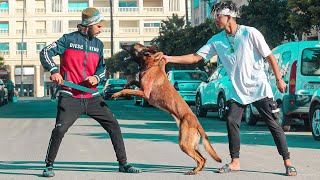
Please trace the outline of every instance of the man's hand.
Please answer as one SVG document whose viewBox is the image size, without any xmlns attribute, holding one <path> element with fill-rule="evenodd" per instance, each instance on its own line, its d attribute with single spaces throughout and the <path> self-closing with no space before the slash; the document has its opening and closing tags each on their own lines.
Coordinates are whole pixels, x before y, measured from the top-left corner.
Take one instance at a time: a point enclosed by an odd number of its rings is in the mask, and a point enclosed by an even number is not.
<svg viewBox="0 0 320 180">
<path fill-rule="evenodd" d="M 86 82 L 87 81 L 93 86 L 97 84 L 98 84 L 98 80 L 97 77 L 93 76 L 90 76 L 86 78 Z"/>
<path fill-rule="evenodd" d="M 63 79 L 60 73 L 54 73 L 56 74 L 52 74 L 50 77 L 51 80 L 56 83 L 60 85 L 62 84 Z"/>
<path fill-rule="evenodd" d="M 171 61 L 169 60 L 170 58 L 170 56 L 164 55 L 162 57 L 165 61 L 166 64 Z"/>
<path fill-rule="evenodd" d="M 280 92 L 283 93 L 284 93 L 286 88 L 286 84 L 282 79 L 278 79 L 280 80 L 276 82 L 277 87 Z"/>
</svg>

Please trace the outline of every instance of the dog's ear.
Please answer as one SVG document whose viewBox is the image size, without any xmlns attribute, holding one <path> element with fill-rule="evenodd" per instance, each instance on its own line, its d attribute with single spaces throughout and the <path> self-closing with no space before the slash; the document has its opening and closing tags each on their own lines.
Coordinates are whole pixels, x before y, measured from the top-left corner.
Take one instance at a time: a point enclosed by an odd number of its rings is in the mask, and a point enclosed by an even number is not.
<svg viewBox="0 0 320 180">
<path fill-rule="evenodd" d="M 149 50 L 147 51 L 154 53 L 159 49 L 158 46 L 147 46 L 145 47 Z"/>
</svg>

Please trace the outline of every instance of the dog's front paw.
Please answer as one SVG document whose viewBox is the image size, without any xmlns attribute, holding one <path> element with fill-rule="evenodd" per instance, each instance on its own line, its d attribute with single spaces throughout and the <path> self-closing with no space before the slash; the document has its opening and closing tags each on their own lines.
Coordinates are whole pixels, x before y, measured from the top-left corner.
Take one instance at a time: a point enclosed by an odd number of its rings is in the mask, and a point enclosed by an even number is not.
<svg viewBox="0 0 320 180">
<path fill-rule="evenodd" d="M 115 93 L 111 96 L 112 99 L 116 99 L 121 96 L 121 93 L 119 92 Z"/>
</svg>

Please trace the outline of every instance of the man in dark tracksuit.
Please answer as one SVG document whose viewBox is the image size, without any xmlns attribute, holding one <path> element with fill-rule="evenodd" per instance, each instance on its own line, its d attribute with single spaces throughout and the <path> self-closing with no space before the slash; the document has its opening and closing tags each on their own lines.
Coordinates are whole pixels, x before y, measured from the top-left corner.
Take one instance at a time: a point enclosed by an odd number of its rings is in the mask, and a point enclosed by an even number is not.
<svg viewBox="0 0 320 180">
<path fill-rule="evenodd" d="M 109 133 L 119 164 L 119 171 L 129 173 L 139 173 L 142 171 L 127 163 L 126 154 L 123 139 L 119 125 L 117 121 L 98 92 L 96 86 L 105 75 L 105 71 L 103 55 L 103 44 L 96 36 L 101 32 L 104 18 L 96 8 L 87 8 L 82 11 L 82 23 L 78 25 L 78 31 L 68 34 L 63 35 L 60 39 L 43 49 L 40 54 L 40 60 L 43 67 L 51 73 L 51 79 L 58 84 L 62 84 L 63 79 L 84 86 L 88 87 L 97 92 L 92 94 L 73 89 L 62 85 L 58 102 L 58 110 L 55 127 L 52 132 L 45 161 L 46 167 L 43 172 L 43 176 L 48 177 L 52 177 L 55 175 L 53 169 L 53 164 L 63 137 L 67 131 L 74 123 L 81 114 L 86 114 L 94 119 Z M 52 61 L 52 56 L 60 55 L 60 74 L 55 63 Z"/>
</svg>

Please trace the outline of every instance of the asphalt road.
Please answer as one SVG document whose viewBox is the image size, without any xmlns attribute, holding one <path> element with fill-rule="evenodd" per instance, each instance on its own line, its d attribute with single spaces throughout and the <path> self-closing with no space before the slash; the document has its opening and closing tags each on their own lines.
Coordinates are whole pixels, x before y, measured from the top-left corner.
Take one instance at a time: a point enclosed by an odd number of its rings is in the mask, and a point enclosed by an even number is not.
<svg viewBox="0 0 320 180">
<path fill-rule="evenodd" d="M 297 177 L 285 177 L 281 158 L 278 154 L 270 133 L 264 124 L 260 123 L 256 126 L 248 126 L 243 122 L 241 126 L 241 171 L 236 173 L 222 174 L 215 173 L 217 169 L 230 161 L 226 128 L 224 122 L 218 120 L 215 113 L 209 113 L 208 117 L 199 119 L 215 149 L 223 160 L 222 164 L 214 161 L 204 150 L 201 144 L 200 148 L 207 158 L 207 166 L 195 176 L 184 176 L 184 172 L 192 170 L 195 166 L 195 162 L 180 150 L 178 144 L 178 129 L 172 117 L 164 112 L 152 107 L 144 107 L 134 106 L 131 100 L 118 100 L 116 101 L 107 101 L 107 103 L 119 121 L 123 134 L 127 151 L 128 161 L 144 171 L 140 174 L 129 174 L 119 173 L 114 151 L 108 135 L 97 122 L 85 116 L 81 117 L 69 130 L 65 136 L 56 159 L 55 168 L 56 176 L 51 179 L 64 180 L 99 180 L 105 179 L 110 180 L 114 179 L 119 180 L 160 180 L 193 179 L 197 180 L 208 179 L 250 179 L 255 180 L 268 179 L 320 179 L 320 143 L 313 140 L 310 132 L 297 127 L 295 132 L 286 133 L 293 163 L 299 172 Z M 45 164 L 44 160 L 51 131 L 54 126 L 57 103 L 44 99 L 31 99 L 23 100 L 19 99 L 18 103 L 13 103 L 0 107 L 0 180 L 25 180 L 42 179 L 42 171 Z"/>
</svg>

